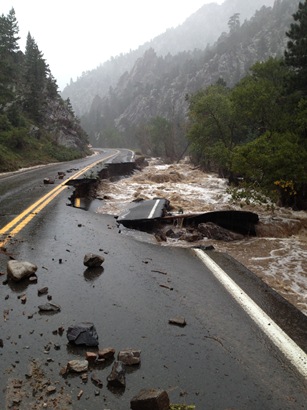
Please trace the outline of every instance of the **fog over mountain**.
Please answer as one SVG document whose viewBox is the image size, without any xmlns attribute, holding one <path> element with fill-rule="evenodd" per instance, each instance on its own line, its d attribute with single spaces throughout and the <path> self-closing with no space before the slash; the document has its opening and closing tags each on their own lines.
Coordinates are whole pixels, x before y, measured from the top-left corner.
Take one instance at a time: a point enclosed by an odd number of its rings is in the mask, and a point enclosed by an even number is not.
<svg viewBox="0 0 307 410">
<path fill-rule="evenodd" d="M 102 97 L 107 94 L 110 86 L 114 87 L 122 74 L 131 69 L 138 58 L 142 56 L 148 48 L 153 48 L 158 55 L 164 56 L 169 53 L 174 55 L 182 51 L 186 51 L 196 49 L 204 49 L 209 45 L 214 43 L 223 32 L 228 31 L 228 22 L 230 17 L 235 13 L 239 13 L 241 22 L 249 18 L 260 8 L 264 5 L 271 6 L 274 4 L 274 0 L 227 0 L 221 5 L 214 3 L 206 4 L 195 13 L 187 18 L 185 22 L 178 27 L 169 29 L 164 33 L 149 41 L 139 46 L 139 48 L 126 54 L 121 54 L 109 60 L 92 70 L 85 73 L 75 81 L 66 86 L 62 93 L 63 98 L 69 98 L 77 115 L 81 116 L 88 111 L 95 95 Z"/>
<path fill-rule="evenodd" d="M 81 124 L 89 135 L 90 141 L 94 146 L 121 146 L 146 150 L 146 128 L 150 122 L 158 118 L 163 118 L 171 124 L 177 155 L 186 145 L 185 133 L 187 118 L 189 96 L 213 83 L 222 80 L 231 88 L 246 75 L 250 67 L 258 61 L 265 61 L 271 57 L 282 57 L 287 43 L 286 33 L 293 19 L 293 14 L 297 9 L 299 0 L 257 0 L 250 2 L 243 0 L 226 0 L 223 5 L 211 4 L 204 6 L 190 17 L 179 27 L 169 30 L 130 53 L 116 57 L 84 75 L 75 82 L 71 83 L 63 92 L 63 98 L 69 98 L 76 113 L 81 119 Z"/>
<path fill-rule="evenodd" d="M 236 13 L 240 13 L 240 18 L 241 22 L 252 17 L 255 11 L 264 6 L 272 6 L 275 0 L 255 0 L 251 1 L 233 0 L 227 0 L 221 5 L 213 3 L 205 5 L 192 15 L 186 19 L 184 23 L 176 28 L 171 29 L 162 34 L 151 41 L 144 44 L 141 48 L 154 48 L 158 55 L 166 55 L 167 53 L 176 54 L 182 51 L 197 49 L 203 49 L 208 45 L 213 44 L 223 32 L 228 31 L 228 22 L 230 17 Z"/>
</svg>

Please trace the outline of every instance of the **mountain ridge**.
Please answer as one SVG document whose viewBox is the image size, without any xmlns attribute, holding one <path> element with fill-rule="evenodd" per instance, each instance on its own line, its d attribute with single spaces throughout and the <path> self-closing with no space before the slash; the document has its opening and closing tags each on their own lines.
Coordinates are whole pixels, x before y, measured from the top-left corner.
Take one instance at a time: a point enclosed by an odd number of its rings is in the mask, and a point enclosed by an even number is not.
<svg viewBox="0 0 307 410">
<path fill-rule="evenodd" d="M 140 140 L 147 140 L 144 136 L 146 125 L 152 119 L 158 117 L 164 118 L 172 124 L 178 150 L 182 150 L 185 144 L 185 126 L 188 109 L 188 96 L 222 79 L 230 87 L 234 86 L 248 71 L 251 66 L 258 61 L 264 61 L 271 57 L 282 57 L 287 42 L 285 34 L 292 20 L 292 15 L 300 0 L 277 0 L 272 7 L 263 7 L 255 13 L 253 17 L 229 33 L 222 33 L 214 45 L 203 50 L 197 49 L 182 52 L 175 55 L 159 56 L 153 48 L 148 49 L 135 63 L 131 70 L 123 74 L 115 87 L 110 88 L 108 94 L 102 97 L 98 95 L 94 98 L 89 113 L 81 116 L 81 123 L 89 135 L 92 144 L 100 146 L 124 146 L 137 147 Z M 139 132 L 143 133 L 142 137 L 138 138 Z"/>
<path fill-rule="evenodd" d="M 69 98 L 76 114 L 80 117 L 88 111 L 93 100 L 96 94 L 101 97 L 105 96 L 108 92 L 110 87 L 115 87 L 120 77 L 127 71 L 131 70 L 137 59 L 143 56 L 146 50 L 150 48 L 154 48 L 158 55 L 166 56 L 169 53 L 173 55 L 183 51 L 192 50 L 196 48 L 205 49 L 209 44 L 213 44 L 218 38 L 223 31 L 227 30 L 229 18 L 235 13 L 240 13 L 240 18 L 244 20 L 251 17 L 257 9 L 264 5 L 271 6 L 274 4 L 274 0 L 254 0 L 251 6 L 247 4 L 246 0 L 226 0 L 223 4 L 219 5 L 215 3 L 205 4 L 197 11 L 190 16 L 180 25 L 175 28 L 170 28 L 150 41 L 146 42 L 131 52 L 114 57 L 92 70 L 82 74 L 75 82 L 73 81 L 63 89 L 62 94 L 64 99 Z"/>
</svg>

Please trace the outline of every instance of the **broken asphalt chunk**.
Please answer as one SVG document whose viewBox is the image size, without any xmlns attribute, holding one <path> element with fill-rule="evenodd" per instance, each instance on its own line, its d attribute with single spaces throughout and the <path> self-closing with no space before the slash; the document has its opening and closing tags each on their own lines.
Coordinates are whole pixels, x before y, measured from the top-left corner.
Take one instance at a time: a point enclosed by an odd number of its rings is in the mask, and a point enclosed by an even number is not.
<svg viewBox="0 0 307 410">
<path fill-rule="evenodd" d="M 98 346 L 98 335 L 96 331 L 96 329 L 93 323 L 89 322 L 82 322 L 74 326 L 70 326 L 67 331 L 67 338 L 69 342 L 77 345 L 94 346 Z"/>
<path fill-rule="evenodd" d="M 163 390 L 149 389 L 143 389 L 135 396 L 134 396 L 130 402 L 131 410 L 169 410 L 170 404 L 169 398 L 167 392 Z"/>
</svg>

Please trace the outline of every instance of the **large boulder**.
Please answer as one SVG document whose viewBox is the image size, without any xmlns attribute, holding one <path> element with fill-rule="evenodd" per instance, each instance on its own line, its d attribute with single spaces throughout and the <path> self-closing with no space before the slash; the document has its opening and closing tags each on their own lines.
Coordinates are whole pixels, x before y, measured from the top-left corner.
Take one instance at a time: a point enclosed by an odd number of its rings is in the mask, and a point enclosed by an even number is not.
<svg viewBox="0 0 307 410">
<path fill-rule="evenodd" d="M 26 261 L 10 260 L 7 264 L 7 271 L 8 277 L 17 282 L 32 275 L 37 271 L 37 267 L 36 265 Z"/>
</svg>

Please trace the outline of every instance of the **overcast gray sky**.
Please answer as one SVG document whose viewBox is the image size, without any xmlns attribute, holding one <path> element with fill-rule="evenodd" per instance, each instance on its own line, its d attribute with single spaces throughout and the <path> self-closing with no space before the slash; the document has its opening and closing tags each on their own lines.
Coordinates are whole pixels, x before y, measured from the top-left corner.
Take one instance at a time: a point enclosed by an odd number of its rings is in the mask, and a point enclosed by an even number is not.
<svg viewBox="0 0 307 410">
<path fill-rule="evenodd" d="M 115 0 L 0 0 L 0 14 L 7 15 L 10 9 L 14 8 L 19 26 L 20 48 L 24 52 L 27 34 L 30 32 L 47 62 L 61 90 L 69 83 L 71 78 L 75 80 L 82 75 L 82 72 L 93 69 L 113 56 L 135 49 L 140 45 L 162 33 L 169 28 L 177 26 L 206 3 L 212 3 L 222 4 L 224 0 Z"/>
</svg>

